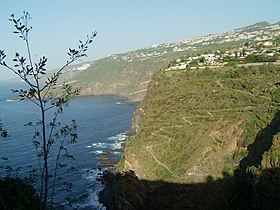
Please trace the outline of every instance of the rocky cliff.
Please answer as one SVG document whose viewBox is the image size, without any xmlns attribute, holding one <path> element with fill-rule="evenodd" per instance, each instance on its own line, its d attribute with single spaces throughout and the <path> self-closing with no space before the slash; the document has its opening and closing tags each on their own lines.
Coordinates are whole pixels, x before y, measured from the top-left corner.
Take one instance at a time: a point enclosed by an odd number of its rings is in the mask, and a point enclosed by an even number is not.
<svg viewBox="0 0 280 210">
<path fill-rule="evenodd" d="M 138 201 L 148 203 L 147 209 L 223 209 L 250 208 L 263 209 L 276 207 L 279 203 L 279 192 L 280 186 L 279 175 L 279 135 L 280 127 L 279 102 L 280 96 L 279 92 L 280 68 L 272 65 L 266 65 L 259 67 L 226 67 L 214 69 L 207 69 L 176 71 L 160 71 L 153 78 L 146 97 L 135 113 L 133 129 L 136 133 L 127 142 L 123 158 L 118 168 L 119 171 L 133 171 L 133 182 L 138 181 L 141 187 L 141 194 L 145 191 L 145 196 L 138 197 Z M 120 179 L 125 186 L 129 179 L 125 178 L 127 174 Z M 123 194 L 132 194 L 129 188 L 125 187 Z M 126 198 L 127 203 L 134 207 L 133 200 Z"/>
<path fill-rule="evenodd" d="M 127 60 L 125 55 L 121 56 L 120 55 L 116 57 L 112 56 L 93 62 L 84 64 L 79 67 L 74 66 L 68 69 L 61 75 L 60 82 L 65 81 L 72 84 L 75 87 L 81 88 L 81 95 L 115 95 L 125 97 L 134 102 L 142 101 L 146 94 L 147 88 L 153 74 L 157 71 L 166 66 L 169 60 L 162 56 L 154 57 L 150 57 L 143 59 Z M 78 69 L 84 66 L 87 66 L 81 70 Z"/>
</svg>

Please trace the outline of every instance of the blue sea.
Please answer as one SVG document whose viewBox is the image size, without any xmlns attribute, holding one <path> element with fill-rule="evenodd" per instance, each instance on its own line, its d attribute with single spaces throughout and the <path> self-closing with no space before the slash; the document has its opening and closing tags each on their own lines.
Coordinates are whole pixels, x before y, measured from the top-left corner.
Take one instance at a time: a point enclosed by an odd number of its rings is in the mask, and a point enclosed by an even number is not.
<svg viewBox="0 0 280 210">
<path fill-rule="evenodd" d="M 70 152 L 76 159 L 68 163 L 76 169 L 72 170 L 64 170 L 63 178 L 58 184 L 57 193 L 55 197 L 56 204 L 63 205 L 67 204 L 66 197 L 74 199 L 70 205 L 66 206 L 66 209 L 106 209 L 99 204 L 97 194 L 102 188 L 102 184 L 95 179 L 107 168 L 97 166 L 98 161 L 96 158 L 101 155 L 104 149 L 116 149 L 121 147 L 121 142 L 128 137 L 122 133 L 129 131 L 131 125 L 131 121 L 136 105 L 129 103 L 123 98 L 104 96 L 90 97 L 79 97 L 71 101 L 69 107 L 65 111 L 60 118 L 61 123 L 68 123 L 74 118 L 78 125 L 78 143 L 68 146 Z M 24 125 L 30 121 L 35 121 L 40 118 L 38 109 L 31 101 L 19 101 L 16 94 L 11 93 L 10 89 L 20 88 L 22 84 L 8 84 L 0 83 L 0 118 L 5 128 L 9 132 L 9 137 L 0 141 L 0 157 L 7 157 L 8 161 L 0 160 L 0 166 L 9 165 L 15 169 L 20 166 L 19 175 L 24 176 L 31 166 L 37 167 L 37 161 L 34 147 L 32 143 L 33 129 Z M 63 183 L 66 181 L 73 183 L 71 192 L 64 191 Z M 120 158 L 120 153 L 110 154 L 111 157 Z M 6 175 L 1 171 L 0 176 Z M 83 199 L 75 199 L 83 196 Z"/>
</svg>

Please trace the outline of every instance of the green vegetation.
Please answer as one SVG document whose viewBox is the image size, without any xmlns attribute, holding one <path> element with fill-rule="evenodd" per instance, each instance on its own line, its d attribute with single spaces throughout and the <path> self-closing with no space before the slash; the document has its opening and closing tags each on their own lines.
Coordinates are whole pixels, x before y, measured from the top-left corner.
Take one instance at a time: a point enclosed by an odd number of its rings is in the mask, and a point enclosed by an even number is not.
<svg viewBox="0 0 280 210">
<path fill-rule="evenodd" d="M 14 179 L 15 178 L 7 178 L 3 180 L 0 180 L 0 208 L 3 210 L 39 210 L 41 205 L 41 203 L 34 189 L 31 185 L 27 183 L 23 180 L 18 178 Z"/>
<path fill-rule="evenodd" d="M 252 63 L 265 62 L 276 62 L 278 60 L 278 56 L 276 55 L 271 56 L 267 56 L 262 54 L 250 54 L 252 55 L 248 55 L 247 60 L 248 63 Z"/>
<path fill-rule="evenodd" d="M 222 167 L 214 167 L 216 158 L 227 159 L 234 162 L 243 158 L 247 153 L 241 151 L 253 142 L 258 131 L 266 126 L 271 120 L 278 107 L 278 90 L 276 85 L 280 79 L 279 74 L 279 66 L 265 65 L 260 67 L 238 68 L 225 67 L 213 69 L 160 72 L 156 74 L 150 86 L 147 97 L 140 107 L 145 113 L 141 121 L 141 131 L 137 136 L 137 141 L 134 136 L 128 141 L 125 156 L 127 160 L 131 154 L 139 155 L 138 161 L 143 161 L 144 166 L 139 173 L 148 173 L 150 179 L 163 179 L 156 169 L 172 172 L 175 179 L 190 179 L 186 174 L 189 168 L 195 164 L 201 168 L 202 174 L 211 174 L 218 177 L 221 172 L 224 163 L 218 163 Z M 201 163 L 198 157 L 203 153 L 209 161 Z M 167 165 L 170 170 L 159 165 L 155 167 L 156 160 Z M 181 173 L 174 172 L 181 169 Z M 151 155 L 149 153 L 153 154 L 156 158 Z M 235 167 L 233 162 L 232 167 Z"/>
<path fill-rule="evenodd" d="M 218 66 L 222 65 L 235 66 L 240 63 L 253 62 L 273 62 L 277 60 L 279 56 L 279 36 L 280 26 L 276 24 L 267 24 L 261 23 L 220 34 L 211 34 L 204 36 L 186 40 L 162 44 L 120 54 L 116 54 L 93 62 L 88 63 L 89 67 L 83 70 L 78 70 L 79 66 L 69 67 L 61 76 L 61 81 L 67 81 L 76 86 L 82 88 L 81 94 L 87 95 L 110 94 L 124 96 L 133 101 L 142 101 L 146 93 L 149 82 L 154 74 L 161 69 L 172 68 L 185 69 L 186 67 L 193 67 Z M 250 55 L 247 62 L 245 59 Z"/>
<path fill-rule="evenodd" d="M 83 71 L 68 71 L 64 73 L 60 79 L 60 81 L 74 81 L 73 86 L 81 88 L 81 94 L 84 95 L 98 94 L 118 95 L 122 96 L 127 97 L 133 101 L 139 101 L 143 99 L 146 93 L 147 87 L 152 75 L 157 71 L 165 67 L 169 61 L 169 59 L 165 57 L 161 56 L 157 57 L 150 57 L 143 59 L 136 59 L 132 61 L 125 60 L 122 56 L 118 56 L 122 58 L 120 58 L 111 56 L 111 57 L 104 58 L 94 62 L 87 69 Z M 168 56 L 178 56 L 172 54 Z"/>
<path fill-rule="evenodd" d="M 278 95 L 280 76 L 280 66 L 268 64 L 254 67 L 224 67 L 212 69 L 161 71 L 154 75 L 145 99 L 139 107 L 134 118 L 134 128 L 137 134 L 131 137 L 127 142 L 123 159 L 117 170 L 134 171 L 141 182 L 148 190 L 148 194 L 152 208 L 161 209 L 189 209 L 210 208 L 214 204 L 219 209 L 249 208 L 252 204 L 258 200 L 271 208 L 277 204 L 271 200 L 267 200 L 263 193 L 271 195 L 275 199 L 279 198 L 273 193 L 279 193 L 279 178 L 278 180 L 280 159 L 279 146 L 279 106 Z M 248 198 L 242 194 L 247 190 L 244 186 L 251 186 L 254 192 Z M 254 185 L 261 179 L 267 184 Z M 188 198 L 185 202 L 176 196 Z M 198 196 L 200 201 L 196 203 Z M 267 181 L 265 177 L 269 177 Z"/>
</svg>

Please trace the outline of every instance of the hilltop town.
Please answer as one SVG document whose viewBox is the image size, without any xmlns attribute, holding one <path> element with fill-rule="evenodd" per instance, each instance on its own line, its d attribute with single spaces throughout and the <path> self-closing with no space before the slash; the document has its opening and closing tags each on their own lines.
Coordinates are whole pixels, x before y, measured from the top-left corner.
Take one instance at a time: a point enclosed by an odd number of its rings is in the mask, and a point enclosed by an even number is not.
<svg viewBox="0 0 280 210">
<path fill-rule="evenodd" d="M 261 22 L 250 26 L 219 34 L 211 34 L 207 35 L 175 42 L 156 45 L 146 48 L 121 54 L 117 54 L 110 56 L 115 60 L 124 60 L 128 62 L 131 62 L 135 60 L 162 56 L 169 53 L 184 52 L 188 54 L 170 64 L 171 69 L 182 69 L 191 64 L 196 64 L 197 59 L 197 65 L 219 65 L 217 64 L 228 62 L 228 60 L 234 60 L 242 62 L 245 61 L 247 56 L 251 54 L 263 54 L 268 57 L 273 57 L 279 50 L 280 23 L 272 24 L 265 22 Z M 237 57 L 240 59 L 229 59 L 233 57 Z M 216 47 L 218 50 L 213 51 Z M 197 53 L 196 56 L 192 54 Z"/>
<path fill-rule="evenodd" d="M 145 97 L 149 82 L 154 74 L 160 70 L 171 70 L 191 68 L 213 68 L 219 66 L 246 65 L 260 65 L 264 62 L 277 62 L 279 57 L 280 29 L 280 23 L 270 24 L 266 22 L 261 22 L 253 25 L 218 34 L 211 34 L 194 38 L 190 38 L 179 41 L 155 45 L 141 49 L 119 54 L 115 54 L 101 59 L 72 66 L 65 71 L 61 77 L 61 81 L 66 81 L 80 88 L 82 95 L 94 95 L 107 94 L 127 97 L 132 101 L 141 101 Z"/>
</svg>

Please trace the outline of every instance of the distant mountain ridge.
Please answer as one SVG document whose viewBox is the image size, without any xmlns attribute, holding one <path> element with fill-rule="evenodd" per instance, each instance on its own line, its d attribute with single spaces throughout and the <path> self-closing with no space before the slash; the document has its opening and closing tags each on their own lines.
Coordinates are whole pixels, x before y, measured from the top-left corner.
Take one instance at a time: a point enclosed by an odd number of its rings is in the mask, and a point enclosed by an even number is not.
<svg viewBox="0 0 280 210">
<path fill-rule="evenodd" d="M 116 95 L 126 97 L 133 101 L 141 101 L 145 96 L 149 81 L 151 80 L 153 74 L 161 69 L 165 69 L 170 61 L 189 54 L 201 53 L 206 51 L 221 50 L 234 46 L 238 46 L 246 42 L 254 43 L 253 42 L 265 40 L 265 41 L 272 40 L 275 36 L 279 36 L 280 32 L 280 27 L 279 22 L 274 24 L 264 21 L 249 26 L 218 34 L 212 34 L 183 40 L 174 42 L 155 45 L 141 49 L 119 54 L 115 54 L 108 57 L 74 66 L 68 68 L 61 77 L 61 81 L 69 82 L 82 89 L 81 94 L 84 95 L 101 95 L 99 94 Z"/>
<path fill-rule="evenodd" d="M 259 26 L 263 27 L 271 25 L 269 22 L 265 21 L 260 21 L 262 22 L 258 22 L 252 25 L 253 26 Z"/>
</svg>

